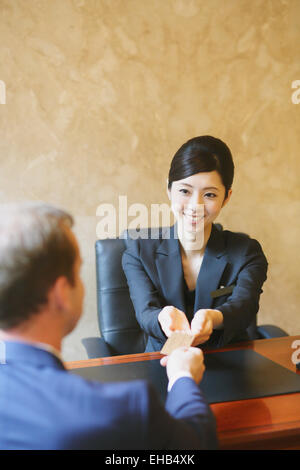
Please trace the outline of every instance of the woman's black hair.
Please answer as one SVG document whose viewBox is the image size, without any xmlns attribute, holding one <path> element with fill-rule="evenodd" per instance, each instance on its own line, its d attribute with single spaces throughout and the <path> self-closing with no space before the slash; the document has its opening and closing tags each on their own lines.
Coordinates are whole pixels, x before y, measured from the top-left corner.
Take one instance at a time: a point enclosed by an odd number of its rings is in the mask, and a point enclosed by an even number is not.
<svg viewBox="0 0 300 470">
<path fill-rule="evenodd" d="M 175 154 L 172 160 L 169 172 L 168 181 L 168 188 L 171 189 L 172 183 L 198 173 L 216 171 L 218 172 L 225 187 L 225 199 L 229 193 L 228 192 L 232 185 L 234 173 L 234 165 L 231 152 L 227 145 L 219 139 L 208 135 L 193 138 L 184 143 Z"/>
</svg>

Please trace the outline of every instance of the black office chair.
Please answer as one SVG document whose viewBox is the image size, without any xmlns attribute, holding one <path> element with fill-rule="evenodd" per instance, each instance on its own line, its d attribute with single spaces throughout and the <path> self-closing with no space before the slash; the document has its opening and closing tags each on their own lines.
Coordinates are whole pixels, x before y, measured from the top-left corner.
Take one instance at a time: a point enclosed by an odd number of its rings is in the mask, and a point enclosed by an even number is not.
<svg viewBox="0 0 300 470">
<path fill-rule="evenodd" d="M 123 252 L 126 248 L 126 239 L 111 239 L 99 240 L 95 242 L 96 264 L 97 309 L 98 317 L 98 321 L 101 337 L 84 338 L 82 342 L 87 352 L 89 358 L 138 353 L 145 351 L 146 342 L 146 338 L 136 319 L 134 310 L 129 293 L 127 282 L 122 266 L 122 256 Z"/>
<path fill-rule="evenodd" d="M 98 321 L 101 337 L 96 337 L 84 338 L 82 342 L 87 352 L 88 357 L 91 358 L 138 353 L 144 352 L 146 343 L 146 336 L 140 327 L 136 319 L 133 305 L 130 296 L 126 278 L 122 268 L 122 256 L 123 252 L 126 248 L 126 239 L 111 239 L 99 240 L 95 242 L 96 262 L 97 307 L 98 313 Z M 288 336 L 288 334 L 279 327 L 271 325 L 267 325 L 257 326 L 256 320 L 247 328 L 251 339 L 258 339 Z M 218 228 L 222 231 L 222 227 L 219 223 Z"/>
</svg>

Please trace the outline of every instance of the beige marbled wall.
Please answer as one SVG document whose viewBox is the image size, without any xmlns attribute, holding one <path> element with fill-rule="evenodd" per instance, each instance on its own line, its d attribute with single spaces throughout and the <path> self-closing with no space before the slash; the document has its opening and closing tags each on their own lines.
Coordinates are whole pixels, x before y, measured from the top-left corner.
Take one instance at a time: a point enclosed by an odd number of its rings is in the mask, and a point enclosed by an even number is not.
<svg viewBox="0 0 300 470">
<path fill-rule="evenodd" d="M 94 253 L 97 221 L 96 210 L 101 202 L 118 203 L 118 195 L 128 195 L 128 203 L 138 202 L 147 204 L 167 202 L 165 183 L 171 158 L 179 146 L 190 137 L 208 133 L 224 139 L 232 149 L 236 166 L 233 198 L 219 218 L 226 228 L 249 233 L 260 241 L 269 260 L 269 277 L 262 296 L 259 323 L 276 323 L 292 334 L 300 334 L 299 254 L 299 202 L 300 198 L 299 177 L 300 104 L 293 104 L 291 83 L 300 78 L 300 0 L 0 0 L 0 79 L 6 84 L 6 104 L 0 105 L 0 197 L 2 201 L 30 199 L 43 199 L 69 209 L 75 216 L 76 230 L 85 262 L 83 269 L 86 292 L 84 314 L 76 330 L 64 342 L 65 359 L 78 359 L 86 357 L 80 338 L 97 334 Z"/>
</svg>

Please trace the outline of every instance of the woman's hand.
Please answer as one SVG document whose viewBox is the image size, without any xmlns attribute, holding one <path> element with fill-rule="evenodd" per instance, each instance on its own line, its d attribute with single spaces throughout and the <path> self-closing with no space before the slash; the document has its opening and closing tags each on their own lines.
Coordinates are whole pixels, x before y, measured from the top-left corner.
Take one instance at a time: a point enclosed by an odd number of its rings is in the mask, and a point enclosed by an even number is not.
<svg viewBox="0 0 300 470">
<path fill-rule="evenodd" d="M 191 332 L 195 337 L 192 346 L 196 346 L 205 342 L 208 341 L 213 330 L 213 318 L 211 312 L 211 310 L 207 309 L 199 309 L 195 314 L 193 319 L 191 323 Z"/>
<path fill-rule="evenodd" d="M 195 338 L 193 342 L 192 347 L 203 343 L 207 341 L 212 333 L 213 329 L 221 329 L 223 326 L 223 315 L 220 311 L 211 309 L 199 309 L 195 314 L 193 319 L 191 323 L 191 331 Z"/>
<path fill-rule="evenodd" d="M 185 314 L 180 310 L 172 306 L 165 306 L 161 311 L 158 316 L 158 320 L 164 333 L 168 337 L 175 331 L 184 331 L 190 333 L 190 326 L 187 318 Z"/>
</svg>

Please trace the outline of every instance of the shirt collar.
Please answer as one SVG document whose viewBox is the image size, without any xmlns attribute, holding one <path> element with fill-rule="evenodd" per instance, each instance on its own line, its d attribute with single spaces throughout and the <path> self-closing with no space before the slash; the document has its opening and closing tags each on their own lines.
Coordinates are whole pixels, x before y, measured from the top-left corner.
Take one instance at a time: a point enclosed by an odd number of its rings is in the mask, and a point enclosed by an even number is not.
<svg viewBox="0 0 300 470">
<path fill-rule="evenodd" d="M 29 344 L 36 347 L 37 348 L 42 349 L 54 355 L 63 363 L 63 360 L 60 351 L 54 347 L 46 343 L 40 342 L 28 342 L 28 344 Z"/>
<path fill-rule="evenodd" d="M 2 341 L 2 358 L 5 364 L 14 363 L 16 362 L 39 365 L 49 365 L 56 367 L 58 366 L 66 369 L 60 353 L 57 349 L 47 343 L 17 339 L 7 339 Z"/>
</svg>

